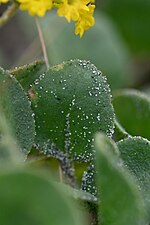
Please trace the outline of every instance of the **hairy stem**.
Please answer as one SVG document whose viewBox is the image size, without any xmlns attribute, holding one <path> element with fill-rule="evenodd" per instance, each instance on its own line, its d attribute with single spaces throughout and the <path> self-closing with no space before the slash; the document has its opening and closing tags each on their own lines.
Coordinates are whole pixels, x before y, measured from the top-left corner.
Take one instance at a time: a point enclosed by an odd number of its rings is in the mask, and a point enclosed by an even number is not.
<svg viewBox="0 0 150 225">
<path fill-rule="evenodd" d="M 13 3 L 13 4 L 9 6 L 7 10 L 4 12 L 0 18 L 0 28 L 6 24 L 16 12 L 19 6 L 19 4 L 17 3 Z"/>
<path fill-rule="evenodd" d="M 48 69 L 50 65 L 49 64 L 47 52 L 46 48 L 43 34 L 38 20 L 38 18 L 36 15 L 35 20 L 38 32 L 41 45 L 44 58 L 45 63 L 47 67 L 47 69 Z"/>
</svg>

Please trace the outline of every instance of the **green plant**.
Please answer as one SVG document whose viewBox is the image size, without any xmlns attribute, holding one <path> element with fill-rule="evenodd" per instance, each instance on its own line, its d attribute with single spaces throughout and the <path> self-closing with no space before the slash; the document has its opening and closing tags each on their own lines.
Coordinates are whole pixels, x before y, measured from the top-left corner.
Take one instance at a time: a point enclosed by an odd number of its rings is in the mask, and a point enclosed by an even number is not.
<svg viewBox="0 0 150 225">
<path fill-rule="evenodd" d="M 0 224 L 9 225 L 18 225 L 22 224 L 35 225 L 107 225 L 150 225 L 150 118 L 150 100 L 148 95 L 134 89 L 121 89 L 123 83 L 121 79 L 114 84 L 116 77 L 112 79 L 111 87 L 120 89 L 111 91 L 107 79 L 95 65 L 86 60 L 75 59 L 47 67 L 44 61 L 38 61 L 13 69 L 5 70 L 0 67 L 0 213 Z M 57 49 L 57 39 L 52 48 Z M 58 52 L 64 54 L 64 50 L 60 48 Z M 55 61 L 55 56 L 50 57 Z"/>
</svg>

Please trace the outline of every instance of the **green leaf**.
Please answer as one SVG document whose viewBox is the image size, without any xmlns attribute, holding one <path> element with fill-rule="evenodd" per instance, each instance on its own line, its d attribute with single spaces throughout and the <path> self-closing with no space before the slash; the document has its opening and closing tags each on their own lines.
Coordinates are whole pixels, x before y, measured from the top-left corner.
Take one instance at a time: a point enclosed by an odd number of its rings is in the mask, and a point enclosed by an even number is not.
<svg viewBox="0 0 150 225">
<path fill-rule="evenodd" d="M 147 96 L 140 92 L 135 90 L 121 90 L 115 92 L 113 97 L 113 103 L 116 115 L 117 118 L 120 123 L 130 135 L 139 135 L 150 139 L 150 100 Z"/>
<path fill-rule="evenodd" d="M 108 0 L 104 2 L 103 7 L 101 7 L 114 21 L 122 33 L 123 36 L 127 42 L 130 46 L 131 49 L 136 53 L 142 54 L 145 53 L 149 54 L 150 52 L 150 47 L 149 43 L 150 37 L 149 23 L 150 19 L 150 1 L 148 0 L 121 0 L 123 1 L 117 0 Z"/>
<path fill-rule="evenodd" d="M 79 58 L 83 60 L 89 60 L 93 62 L 98 68 L 100 68 L 107 77 L 112 89 L 130 86 L 132 82 L 132 76 L 130 68 L 130 55 L 126 46 L 119 34 L 113 23 L 106 16 L 101 13 L 101 15 L 95 14 L 96 21 L 95 26 L 88 30 L 85 34 L 82 39 L 74 34 L 74 25 L 69 24 L 64 20 L 48 13 L 47 16 L 41 20 L 41 26 L 43 30 L 45 36 L 46 44 L 48 50 L 49 60 L 52 65 L 55 64 L 60 63 L 64 60 L 68 60 L 76 58 Z"/>
<path fill-rule="evenodd" d="M 56 156 L 55 153 L 60 153 L 60 151 L 71 153 L 76 159 L 81 160 L 88 161 L 91 159 L 93 135 L 97 131 L 104 131 L 108 136 L 112 136 L 114 124 L 114 114 L 111 99 L 110 90 L 105 77 L 101 76 L 101 74 L 94 65 L 86 61 L 76 60 L 72 60 L 67 62 L 60 64 L 50 68 L 49 71 L 39 77 L 34 83 L 30 91 L 32 93 L 31 98 L 33 110 L 35 114 L 36 134 L 35 142 L 38 148 L 42 150 L 46 154 L 51 154 Z"/>
<path fill-rule="evenodd" d="M 38 78 L 42 73 L 46 71 L 46 67 L 44 62 L 42 61 L 37 61 L 37 62 L 30 64 L 25 65 L 21 67 L 15 68 L 14 70 L 10 70 L 9 73 L 15 76 L 15 77 L 19 82 L 22 86 L 25 91 L 28 91 L 30 87 L 30 86 L 36 78 Z"/>
<path fill-rule="evenodd" d="M 11 76 L 6 72 L 4 70 L 0 69 L 0 104 L 1 110 L 5 117 L 10 130 L 13 135 L 13 137 L 17 140 L 19 145 L 24 153 L 27 154 L 29 151 L 34 141 L 35 129 L 34 125 L 34 121 L 31 109 L 30 103 L 27 97 L 19 83 L 17 82 L 15 78 Z"/>
<path fill-rule="evenodd" d="M 58 225 L 85 225 L 79 212 L 71 200 L 60 190 L 56 184 L 51 182 L 44 176 L 39 174 L 39 170 L 37 173 L 29 171 L 22 170 L 17 168 L 16 170 L 6 171 L 0 173 L 0 209 L 1 213 L 0 222 L 1 224 L 10 225 L 28 225 L 47 225 L 51 224 Z"/>
<path fill-rule="evenodd" d="M 144 218 L 143 217 L 144 215 L 143 202 L 139 193 L 136 185 L 132 178 L 125 169 L 122 168 L 118 162 L 118 158 L 116 154 L 113 153 L 113 151 L 107 149 L 107 142 L 105 141 L 106 137 L 102 134 L 97 134 L 95 144 L 96 151 L 96 155 L 97 177 L 97 185 L 99 190 L 100 200 L 99 206 L 100 222 L 101 225 L 128 225 L 126 224 L 139 225 L 144 224 L 143 222 Z"/>
<path fill-rule="evenodd" d="M 129 138 L 119 141 L 117 144 L 119 149 L 121 153 L 121 156 L 125 165 L 137 179 L 144 197 L 148 210 L 148 215 L 150 215 L 150 143 L 149 141 L 143 138 L 139 137 L 131 137 L 133 138 Z M 150 216 L 149 217 L 149 223 L 150 221 Z"/>
</svg>

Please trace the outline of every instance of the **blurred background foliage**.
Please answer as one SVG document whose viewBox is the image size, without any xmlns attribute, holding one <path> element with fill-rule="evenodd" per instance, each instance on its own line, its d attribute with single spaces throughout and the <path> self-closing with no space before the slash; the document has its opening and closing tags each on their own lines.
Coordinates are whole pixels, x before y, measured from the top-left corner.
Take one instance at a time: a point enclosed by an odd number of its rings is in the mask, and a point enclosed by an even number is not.
<svg viewBox="0 0 150 225">
<path fill-rule="evenodd" d="M 48 12 L 46 16 L 40 20 L 44 34 L 48 51 L 49 60 L 52 65 L 67 60 L 77 58 L 89 60 L 95 64 L 107 77 L 112 89 L 116 89 L 124 87 L 130 87 L 145 90 L 149 90 L 150 76 L 150 46 L 149 42 L 150 38 L 150 0 L 108 0 L 102 1 L 96 1 L 97 9 L 95 14 L 96 22 L 94 27 L 85 33 L 84 37 L 81 39 L 75 35 L 73 31 L 74 29 L 73 24 L 68 24 L 64 19 L 57 16 L 55 11 Z M 2 67 L 8 69 L 28 63 L 30 63 L 42 57 L 41 49 L 34 20 L 34 18 L 23 12 L 18 12 L 8 24 L 0 30 L 0 63 Z M 4 11 L 5 6 L 0 6 L 0 14 Z"/>
</svg>

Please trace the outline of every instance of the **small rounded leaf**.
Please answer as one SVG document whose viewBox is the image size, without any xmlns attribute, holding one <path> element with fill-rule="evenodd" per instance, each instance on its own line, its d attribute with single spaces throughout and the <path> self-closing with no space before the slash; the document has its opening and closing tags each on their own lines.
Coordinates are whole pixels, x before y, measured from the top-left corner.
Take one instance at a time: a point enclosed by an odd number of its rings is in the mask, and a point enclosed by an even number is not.
<svg viewBox="0 0 150 225">
<path fill-rule="evenodd" d="M 114 125 L 114 114 L 111 102 L 111 97 L 110 90 L 105 78 L 101 74 L 94 65 L 86 61 L 76 60 L 72 60 L 67 62 L 57 65 L 49 69 L 49 71 L 39 77 L 39 79 L 36 79 L 29 92 L 31 97 L 32 107 L 35 114 L 36 126 L 36 135 L 35 144 L 47 154 L 52 154 L 57 150 L 70 153 L 77 159 L 86 161 L 90 160 L 94 132 L 101 131 L 105 132 L 107 136 L 112 136 Z"/>
</svg>

